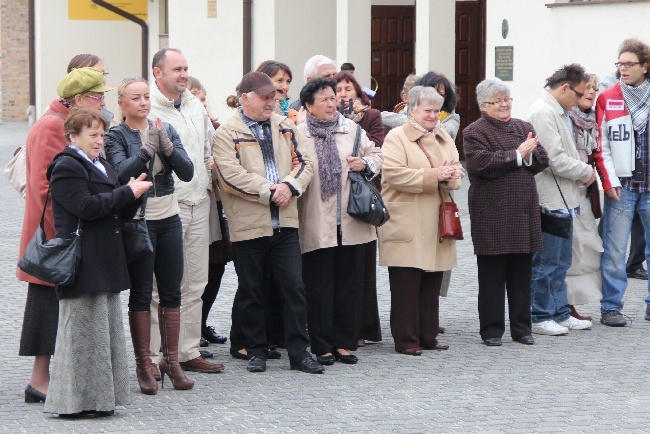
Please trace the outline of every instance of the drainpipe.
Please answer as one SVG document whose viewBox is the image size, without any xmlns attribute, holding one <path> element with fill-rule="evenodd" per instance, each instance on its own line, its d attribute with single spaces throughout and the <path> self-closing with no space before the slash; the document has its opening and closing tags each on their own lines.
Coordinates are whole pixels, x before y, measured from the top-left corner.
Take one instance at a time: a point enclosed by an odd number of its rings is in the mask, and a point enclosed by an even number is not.
<svg viewBox="0 0 650 434">
<path fill-rule="evenodd" d="M 142 19 L 119 8 L 103 0 L 92 0 L 92 2 L 133 22 L 141 26 L 142 30 L 142 60 L 141 73 L 142 77 L 146 79 L 148 76 L 148 39 L 149 31 L 147 23 Z"/>
<path fill-rule="evenodd" d="M 28 42 L 29 72 L 29 105 L 27 111 L 29 126 L 31 126 L 35 123 L 36 117 L 36 111 L 35 107 L 36 97 L 35 59 L 35 0 L 28 0 Z"/>
<path fill-rule="evenodd" d="M 243 0 L 243 74 L 249 73 L 252 69 L 251 61 L 252 53 L 252 6 L 253 0 Z"/>
</svg>

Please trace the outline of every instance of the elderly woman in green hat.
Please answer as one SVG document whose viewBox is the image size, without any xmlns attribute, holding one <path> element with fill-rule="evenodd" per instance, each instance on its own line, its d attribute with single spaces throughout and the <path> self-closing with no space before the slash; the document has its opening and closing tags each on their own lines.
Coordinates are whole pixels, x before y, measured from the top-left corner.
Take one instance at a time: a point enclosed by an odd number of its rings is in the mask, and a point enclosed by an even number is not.
<svg viewBox="0 0 650 434">
<path fill-rule="evenodd" d="M 49 185 L 46 175 L 47 167 L 54 157 L 66 147 L 68 143 L 64 135 L 64 121 L 72 107 L 90 108 L 99 111 L 104 105 L 104 93 L 113 89 L 104 85 L 102 70 L 86 67 L 72 70 L 58 85 L 57 90 L 59 97 L 51 102 L 43 116 L 32 126 L 26 141 L 26 176 L 25 209 L 18 257 L 22 256 L 40 221 Z M 45 401 L 50 379 L 49 369 L 50 359 L 54 352 L 58 319 L 58 303 L 53 284 L 36 279 L 17 268 L 16 274 L 18 279 L 27 283 L 27 297 L 19 351 L 20 356 L 34 356 L 34 363 L 30 379 L 25 391 L 25 402 L 36 403 Z M 51 206 L 49 201 L 45 212 L 44 229 L 48 239 L 55 236 Z"/>
</svg>

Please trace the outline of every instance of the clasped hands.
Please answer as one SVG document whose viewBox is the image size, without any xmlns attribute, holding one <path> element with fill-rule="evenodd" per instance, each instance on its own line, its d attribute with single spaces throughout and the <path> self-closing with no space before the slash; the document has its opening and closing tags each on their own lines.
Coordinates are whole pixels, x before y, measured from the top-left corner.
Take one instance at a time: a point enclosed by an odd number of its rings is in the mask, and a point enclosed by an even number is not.
<svg viewBox="0 0 650 434">
<path fill-rule="evenodd" d="M 453 180 L 461 179 L 463 174 L 463 169 L 453 161 L 449 161 L 445 160 L 442 165 L 438 167 L 438 182 L 445 182 Z"/>
</svg>

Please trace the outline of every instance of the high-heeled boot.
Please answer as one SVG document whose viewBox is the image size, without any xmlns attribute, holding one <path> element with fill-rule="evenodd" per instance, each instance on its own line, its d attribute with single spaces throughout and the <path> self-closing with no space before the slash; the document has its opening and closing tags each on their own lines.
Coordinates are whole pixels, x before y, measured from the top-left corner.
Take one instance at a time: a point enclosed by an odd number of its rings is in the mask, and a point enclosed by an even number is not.
<svg viewBox="0 0 650 434">
<path fill-rule="evenodd" d="M 178 361 L 178 347 L 180 323 L 180 308 L 167 308 L 159 306 L 158 313 L 163 355 L 159 365 L 161 376 L 161 385 L 164 389 L 164 383 L 165 375 L 169 376 L 175 390 L 188 390 L 193 388 L 194 382 L 186 377 L 185 373 Z"/>
<path fill-rule="evenodd" d="M 148 395 L 155 395 L 158 391 L 158 385 L 151 371 L 150 366 L 151 361 L 149 353 L 150 335 L 150 319 L 151 315 L 149 311 L 129 311 L 128 315 L 132 341 L 136 360 L 136 373 L 141 392 Z"/>
</svg>

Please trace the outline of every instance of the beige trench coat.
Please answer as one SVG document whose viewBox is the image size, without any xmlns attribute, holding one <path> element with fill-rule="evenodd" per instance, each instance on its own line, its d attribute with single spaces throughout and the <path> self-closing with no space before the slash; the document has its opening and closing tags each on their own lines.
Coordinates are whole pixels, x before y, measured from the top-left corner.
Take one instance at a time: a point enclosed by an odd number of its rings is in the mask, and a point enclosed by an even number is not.
<svg viewBox="0 0 650 434">
<path fill-rule="evenodd" d="M 298 205 L 300 218 L 299 233 L 301 252 L 305 253 L 319 249 L 337 246 L 337 198 L 335 194 L 325 202 L 321 200 L 319 165 L 313 138 L 306 129 L 306 123 L 302 123 L 297 128 L 297 141 L 304 147 L 306 155 L 312 162 L 314 176 L 306 191 L 298 200 Z M 352 217 L 347 212 L 350 189 L 350 183 L 348 175 L 349 168 L 346 158 L 352 154 L 356 132 L 358 125 L 345 118 L 335 136 L 342 169 L 341 180 L 341 232 L 343 245 L 353 245 L 364 244 L 377 239 L 375 227 Z M 359 150 L 360 157 L 371 157 L 378 171 L 382 166 L 382 151 L 362 133 Z"/>
<path fill-rule="evenodd" d="M 380 265 L 417 268 L 426 271 L 443 271 L 453 269 L 457 264 L 455 240 L 445 240 L 439 243 L 438 218 L 440 199 L 438 188 L 438 167 L 446 160 L 459 165 L 459 157 L 453 139 L 443 130 L 436 126 L 433 134 L 423 134 L 407 122 L 402 126 L 391 130 L 385 140 L 382 149 L 384 156 L 384 164 L 382 174 L 382 196 L 391 216 L 389 221 L 379 228 Z M 449 191 L 460 188 L 460 180 L 456 180 L 440 186 L 446 201 L 449 201 Z M 431 158 L 434 168 L 430 164 L 422 150 L 417 143 L 418 139 Z"/>
</svg>

